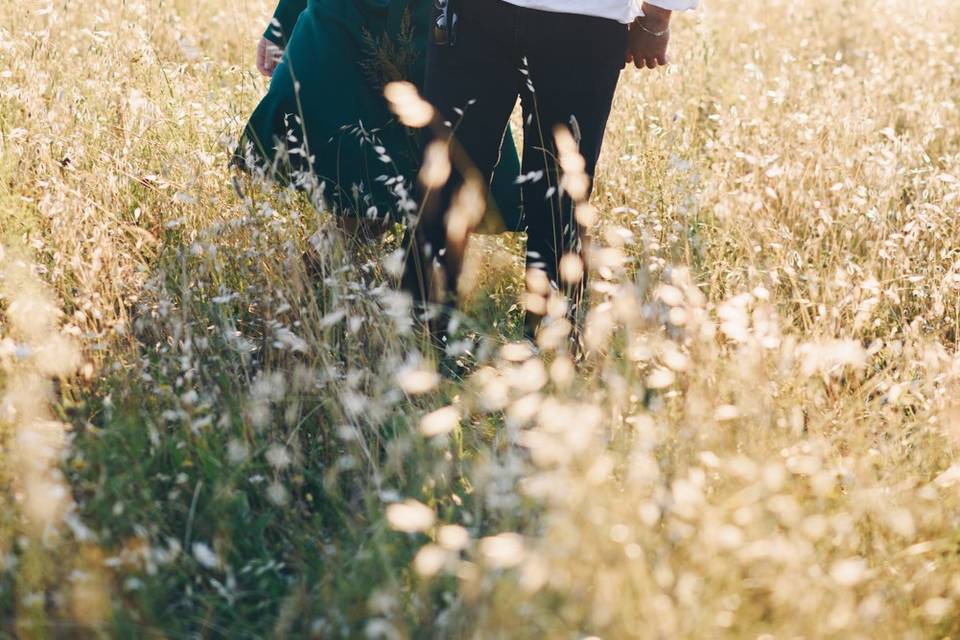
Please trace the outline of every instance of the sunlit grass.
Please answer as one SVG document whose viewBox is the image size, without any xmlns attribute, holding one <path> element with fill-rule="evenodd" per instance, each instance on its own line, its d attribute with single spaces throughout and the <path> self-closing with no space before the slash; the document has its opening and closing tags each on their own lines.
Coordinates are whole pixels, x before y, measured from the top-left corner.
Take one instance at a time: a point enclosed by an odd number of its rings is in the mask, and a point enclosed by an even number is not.
<svg viewBox="0 0 960 640">
<path fill-rule="evenodd" d="M 96 629 L 112 635 L 263 637 L 948 637 L 960 631 L 958 562 L 960 241 L 959 7 L 954 2 L 742 2 L 712 6 L 677 21 L 674 65 L 665 71 L 624 73 L 593 201 L 599 215 L 588 260 L 592 286 L 583 362 L 573 365 L 560 322 L 542 336 L 539 353 L 519 344 L 523 281 L 517 238 L 478 238 L 466 263 L 465 380 L 438 377 L 389 273 L 397 236 L 359 246 L 300 194 L 234 176 L 226 168 L 229 149 L 265 86 L 253 69 L 253 46 L 270 7 L 256 3 L 152 3 L 109 0 L 93 6 L 0 2 L 0 609 L 4 632 L 43 638 Z M 319 256 L 308 274 L 303 253 Z"/>
</svg>

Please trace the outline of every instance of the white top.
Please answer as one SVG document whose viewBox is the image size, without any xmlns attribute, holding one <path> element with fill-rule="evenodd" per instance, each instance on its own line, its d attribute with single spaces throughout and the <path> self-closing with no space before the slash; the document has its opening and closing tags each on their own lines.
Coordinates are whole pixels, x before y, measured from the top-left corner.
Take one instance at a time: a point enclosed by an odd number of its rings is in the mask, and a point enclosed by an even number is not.
<svg viewBox="0 0 960 640">
<path fill-rule="evenodd" d="M 504 0 L 513 5 L 544 11 L 585 15 L 611 19 L 626 24 L 643 15 L 642 8 L 643 0 Z M 694 9 L 698 6 L 700 0 L 645 0 L 648 4 L 669 10 L 683 11 Z"/>
</svg>

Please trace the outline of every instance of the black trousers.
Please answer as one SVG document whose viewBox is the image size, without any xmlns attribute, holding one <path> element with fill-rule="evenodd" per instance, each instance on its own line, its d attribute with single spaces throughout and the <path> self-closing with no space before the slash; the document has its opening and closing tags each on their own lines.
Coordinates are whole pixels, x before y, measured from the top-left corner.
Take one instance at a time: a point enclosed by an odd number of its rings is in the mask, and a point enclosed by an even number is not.
<svg viewBox="0 0 960 640">
<path fill-rule="evenodd" d="M 547 12 L 517 7 L 501 0 L 457 0 L 456 40 L 453 47 L 432 43 L 428 50 L 425 96 L 447 122 L 446 126 L 427 132 L 428 141 L 453 137 L 485 184 L 489 184 L 511 113 L 519 96 L 523 112 L 522 200 L 528 235 L 527 268 L 542 268 L 553 283 L 559 284 L 558 264 L 564 253 L 581 251 L 580 231 L 574 217 L 574 204 L 560 189 L 554 138 L 554 127 L 566 125 L 578 140 L 587 175 L 593 177 L 627 45 L 627 26 L 615 21 L 579 15 Z M 422 302 L 430 288 L 425 265 L 435 258 L 441 262 L 448 292 L 455 294 L 462 262 L 461 248 L 447 246 L 445 222 L 455 195 L 469 173 L 455 163 L 455 170 L 445 187 L 421 193 L 422 212 L 403 284 Z"/>
</svg>

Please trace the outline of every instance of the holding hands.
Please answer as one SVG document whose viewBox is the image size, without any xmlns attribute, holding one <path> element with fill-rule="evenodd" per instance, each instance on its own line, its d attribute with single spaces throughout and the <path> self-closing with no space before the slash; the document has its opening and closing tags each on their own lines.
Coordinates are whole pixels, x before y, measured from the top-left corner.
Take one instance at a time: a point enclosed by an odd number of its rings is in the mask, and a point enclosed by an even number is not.
<svg viewBox="0 0 960 640">
<path fill-rule="evenodd" d="M 644 3 L 643 8 L 644 15 L 636 19 L 630 26 L 626 62 L 633 62 L 637 68 L 647 68 L 651 69 L 668 64 L 669 60 L 667 52 L 670 36 L 670 29 L 671 11 Z"/>
</svg>

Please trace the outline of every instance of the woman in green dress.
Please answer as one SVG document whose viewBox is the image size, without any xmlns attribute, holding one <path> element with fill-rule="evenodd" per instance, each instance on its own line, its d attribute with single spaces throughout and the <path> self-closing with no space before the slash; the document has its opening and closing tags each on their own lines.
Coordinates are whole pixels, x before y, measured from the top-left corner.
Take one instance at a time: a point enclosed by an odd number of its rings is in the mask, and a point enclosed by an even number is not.
<svg viewBox="0 0 960 640">
<path fill-rule="evenodd" d="M 247 123 L 237 154 L 246 167 L 256 166 L 273 176 L 303 184 L 304 176 L 315 176 L 321 182 L 326 201 L 341 215 L 398 219 L 415 209 L 410 196 L 420 157 L 419 138 L 393 119 L 382 95 L 384 85 L 394 80 L 407 80 L 422 86 L 426 47 L 432 24 L 433 0 L 281 0 L 258 51 L 258 68 L 273 77 L 268 91 Z M 515 184 L 521 168 L 510 132 L 503 142 L 501 160 L 493 180 L 491 210 L 482 226 L 489 230 L 520 229 L 520 190 Z M 274 52 L 283 51 L 278 64 L 273 61 Z"/>
</svg>

